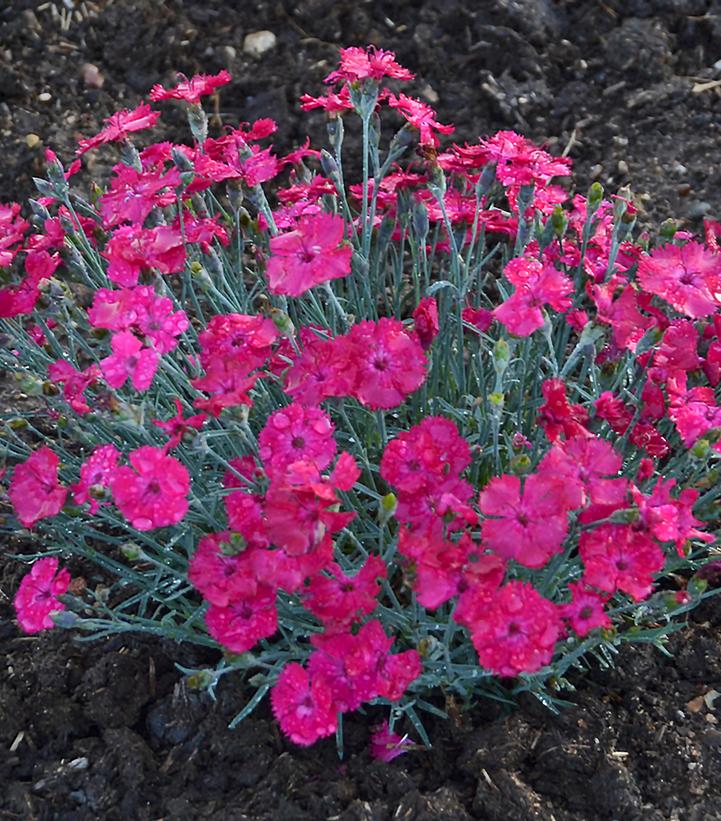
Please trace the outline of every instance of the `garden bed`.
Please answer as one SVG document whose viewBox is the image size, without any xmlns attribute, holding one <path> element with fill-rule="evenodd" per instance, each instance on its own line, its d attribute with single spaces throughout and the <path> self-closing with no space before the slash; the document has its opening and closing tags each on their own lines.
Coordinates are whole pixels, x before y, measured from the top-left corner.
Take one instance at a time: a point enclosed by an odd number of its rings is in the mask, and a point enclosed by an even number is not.
<svg viewBox="0 0 721 821">
<path fill-rule="evenodd" d="M 531 699 L 509 716 L 487 701 L 470 714 L 428 726 L 434 747 L 385 764 L 371 761 L 367 748 L 373 713 L 346 721 L 346 758 L 340 763 L 332 740 L 302 751 L 282 739 L 268 713 L 259 712 L 231 732 L 226 725 L 245 700 L 232 682 L 218 689 L 218 704 L 187 690 L 174 663 L 197 665 L 181 646 L 116 639 L 93 645 L 72 645 L 67 634 L 21 637 L 4 602 L 0 622 L 7 672 L 0 686 L 0 809 L 10 818 L 332 818 L 602 818 L 697 819 L 718 817 L 719 788 L 716 777 L 721 746 L 713 693 L 721 688 L 720 606 L 713 600 L 694 616 L 691 628 L 671 639 L 672 660 L 645 646 L 625 647 L 615 672 L 593 671 L 570 697 L 577 704 L 556 718 Z M 718 124 L 721 33 L 718 12 L 706 2 L 608 3 L 495 2 L 469 12 L 464 5 L 417 4 L 259 3 L 240 12 L 221 3 L 117 2 L 76 3 L 78 16 L 53 13 L 51 4 L 17 1 L 0 13 L 0 89 L 0 199 L 20 199 L 32 192 L 31 177 L 42 172 L 42 143 L 69 158 L 77 136 L 95 134 L 102 119 L 120 106 L 132 107 L 154 82 L 172 80 L 172 70 L 212 72 L 227 67 L 236 79 L 223 96 L 219 117 L 230 123 L 273 115 L 281 124 L 280 149 L 302 141 L 308 119 L 301 121 L 295 103 L 301 92 L 316 89 L 335 61 L 337 45 L 372 42 L 393 50 L 419 73 L 413 90 L 437 106 L 441 120 L 455 122 L 459 140 L 511 127 L 573 157 L 580 181 L 598 179 L 611 190 L 628 183 L 638 196 L 642 220 L 678 217 L 697 230 L 704 215 L 718 215 Z M 246 34 L 269 29 L 277 38 L 273 48 L 256 58 L 242 51 Z M 16 564 L 2 560 L 0 589 L 11 598 L 20 576 Z M 317 116 L 312 137 L 323 133 L 323 117 Z"/>
</svg>

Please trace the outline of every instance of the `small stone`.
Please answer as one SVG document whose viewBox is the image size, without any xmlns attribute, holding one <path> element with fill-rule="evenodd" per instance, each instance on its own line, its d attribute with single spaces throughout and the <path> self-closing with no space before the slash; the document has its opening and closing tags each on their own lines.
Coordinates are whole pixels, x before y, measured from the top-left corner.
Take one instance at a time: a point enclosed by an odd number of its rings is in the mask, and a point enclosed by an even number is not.
<svg viewBox="0 0 721 821">
<path fill-rule="evenodd" d="M 222 46 L 219 50 L 221 55 L 227 63 L 231 63 L 235 60 L 237 55 L 237 51 L 235 47 L 228 45 Z"/>
<path fill-rule="evenodd" d="M 52 95 L 48 92 L 43 92 L 38 95 L 38 101 L 43 103 L 48 102 L 52 99 Z"/>
<path fill-rule="evenodd" d="M 251 32 L 245 36 L 243 44 L 243 52 L 257 58 L 275 47 L 277 40 L 276 36 L 272 31 L 265 30 L 255 32 Z"/>
<path fill-rule="evenodd" d="M 40 143 L 41 139 L 38 135 L 33 133 L 28 133 L 25 138 L 26 145 L 31 149 L 35 147 Z"/>
<path fill-rule="evenodd" d="M 103 87 L 105 79 L 97 66 L 91 63 L 84 63 L 81 69 L 81 74 L 84 84 L 87 88 L 100 89 Z"/>
<path fill-rule="evenodd" d="M 437 92 L 427 83 L 420 91 L 421 96 L 425 98 L 430 103 L 434 105 L 438 103 L 440 98 Z"/>
<path fill-rule="evenodd" d="M 692 189 L 690 184 L 687 183 L 683 183 L 678 186 L 677 190 L 678 196 L 685 197 L 689 195 Z"/>
<path fill-rule="evenodd" d="M 601 176 L 603 172 L 603 166 L 600 164 L 595 164 L 590 170 L 589 175 L 591 180 L 598 180 Z"/>
<path fill-rule="evenodd" d="M 619 160 L 617 166 L 619 173 L 625 175 L 629 175 L 629 167 L 625 160 Z"/>
<path fill-rule="evenodd" d="M 688 218 L 693 219 L 700 219 L 711 211 L 711 206 L 708 202 L 696 200 L 689 202 L 687 214 Z"/>
</svg>

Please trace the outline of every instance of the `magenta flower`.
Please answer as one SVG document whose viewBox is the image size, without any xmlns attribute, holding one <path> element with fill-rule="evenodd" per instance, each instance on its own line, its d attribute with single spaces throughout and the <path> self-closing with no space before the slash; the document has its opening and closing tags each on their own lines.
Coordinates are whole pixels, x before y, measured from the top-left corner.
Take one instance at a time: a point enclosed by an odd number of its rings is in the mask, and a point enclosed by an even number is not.
<svg viewBox="0 0 721 821">
<path fill-rule="evenodd" d="M 270 290 L 274 293 L 297 297 L 317 285 L 334 279 L 346 277 L 351 271 L 352 248 L 344 239 L 344 222 L 340 216 L 323 213 L 301 217 L 294 230 L 270 239 L 270 257 L 266 270 Z"/>
<path fill-rule="evenodd" d="M 294 403 L 271 414 L 258 438 L 259 454 L 267 473 L 271 475 L 283 472 L 291 464 L 298 461 L 308 461 L 314 464 L 318 471 L 323 471 L 332 462 L 337 450 L 337 445 L 333 435 L 334 428 L 329 416 L 321 409 Z"/>
<path fill-rule="evenodd" d="M 503 475 L 492 479 L 480 494 L 479 503 L 480 509 L 485 518 L 482 524 L 483 545 L 504 558 L 513 559 L 526 567 L 540 568 L 556 553 L 560 552 L 568 529 L 568 502 L 564 481 L 537 475 L 528 475 L 522 490 L 519 476 Z"/>
<path fill-rule="evenodd" d="M 704 317 L 714 313 L 721 307 L 721 255 L 710 251 L 698 242 L 689 242 L 680 247 L 669 243 L 641 257 L 636 278 L 645 292 L 659 296 L 668 302 L 678 311 L 692 318 Z"/>
<path fill-rule="evenodd" d="M 122 387 L 129 377 L 135 390 L 145 392 L 151 385 L 159 364 L 160 356 L 156 350 L 144 347 L 142 342 L 129 331 L 117 332 L 112 338 L 111 343 L 113 353 L 100 361 L 104 378 L 109 386 L 116 389 Z"/>
<path fill-rule="evenodd" d="M 406 81 L 412 79 L 416 76 L 409 70 L 397 63 L 394 52 L 379 49 L 372 45 L 365 48 L 357 47 L 340 48 L 340 67 L 325 78 L 325 83 L 333 83 L 337 81 L 360 82 L 367 79 L 380 80 L 385 77 Z"/>
<path fill-rule="evenodd" d="M 388 722 L 387 721 L 375 728 L 371 736 L 371 754 L 373 758 L 388 763 L 398 757 L 412 750 L 422 749 L 406 735 L 402 737 L 390 730 Z"/>
<path fill-rule="evenodd" d="M 232 600 L 225 606 L 211 604 L 205 617 L 209 634 L 233 653 L 242 653 L 251 650 L 261 639 L 269 637 L 277 631 L 277 610 L 275 601 L 276 595 L 274 590 L 266 585 L 260 585 L 254 597 Z"/>
<path fill-rule="evenodd" d="M 175 458 L 166 454 L 162 448 L 143 446 L 132 452 L 129 457 L 132 467 L 124 466 L 117 468 L 111 477 L 110 486 L 116 506 L 134 527 L 142 531 L 175 524 L 185 516 L 188 508 L 188 496 L 190 488 L 190 478 L 187 469 Z"/>
<path fill-rule="evenodd" d="M 300 664 L 290 663 L 285 666 L 271 692 L 271 701 L 273 712 L 283 731 L 293 742 L 302 746 L 309 746 L 319 739 L 333 734 L 337 726 L 337 710 L 330 685 L 320 676 L 310 677 L 308 673 Z"/>
<path fill-rule="evenodd" d="M 72 486 L 73 500 L 77 506 L 89 502 L 89 511 L 93 516 L 100 507 L 108 502 L 102 501 L 103 490 L 109 488 L 111 477 L 116 469 L 120 453 L 112 444 L 97 447 L 80 468 L 80 481 Z"/>
<path fill-rule="evenodd" d="M 188 79 L 181 74 L 177 74 L 181 81 L 173 88 L 168 90 L 159 84 L 154 85 L 149 94 L 151 101 L 155 102 L 170 99 L 182 100 L 190 104 L 198 104 L 201 97 L 212 94 L 220 87 L 231 81 L 231 76 L 226 69 L 215 75 L 206 75 L 200 74 Z"/>
<path fill-rule="evenodd" d="M 141 103 L 135 110 L 123 110 L 115 113 L 105 120 L 105 125 L 98 134 L 88 139 L 80 140 L 76 153 L 80 155 L 102 144 L 125 140 L 130 133 L 153 127 L 160 117 L 160 113 L 153 111 L 147 103 Z"/>
<path fill-rule="evenodd" d="M 35 562 L 30 572 L 22 580 L 14 599 L 14 604 L 20 626 L 25 633 L 34 634 L 54 626 L 50 613 L 63 611 L 66 607 L 57 597 L 64 594 L 68 589 L 71 579 L 70 574 L 67 569 L 58 570 L 58 559 L 54 557 L 46 557 Z"/>
<path fill-rule="evenodd" d="M 563 630 L 560 613 L 556 605 L 546 599 L 529 583 L 514 580 L 493 592 L 481 591 L 475 602 L 471 597 L 463 604 L 467 606 L 456 608 L 454 618 L 469 629 L 482 666 L 498 676 L 516 676 L 523 672 L 536 672 L 551 661 L 555 645 Z"/>
<path fill-rule="evenodd" d="M 354 348 L 356 365 L 356 383 L 352 394 L 361 403 L 372 409 L 392 409 L 403 403 L 409 394 L 419 388 L 426 378 L 427 359 L 418 340 L 407 333 L 401 321 L 382 317 L 378 322 L 364 321 L 354 326 L 346 338 Z"/>
<path fill-rule="evenodd" d="M 9 499 L 18 518 L 25 527 L 32 527 L 39 520 L 57 515 L 63 507 L 67 494 L 67 489 L 59 484 L 57 472 L 60 462 L 59 458 L 52 450 L 45 446 L 37 450 L 24 462 L 15 467 L 8 492 Z"/>
</svg>

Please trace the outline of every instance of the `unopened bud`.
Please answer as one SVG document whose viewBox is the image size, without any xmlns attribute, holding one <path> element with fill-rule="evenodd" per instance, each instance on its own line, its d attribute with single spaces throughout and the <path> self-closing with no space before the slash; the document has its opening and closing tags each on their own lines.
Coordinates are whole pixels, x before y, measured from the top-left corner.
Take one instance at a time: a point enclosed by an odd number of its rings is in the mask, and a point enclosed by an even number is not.
<svg viewBox="0 0 721 821">
<path fill-rule="evenodd" d="M 568 223 L 565 213 L 561 206 L 556 206 L 553 211 L 551 216 L 551 220 L 554 232 L 559 238 L 564 236 Z"/>
<path fill-rule="evenodd" d="M 195 170 L 192 162 L 187 156 L 184 151 L 177 147 L 173 147 L 171 151 L 171 156 L 174 164 L 179 171 L 184 172 L 191 172 Z"/>
<path fill-rule="evenodd" d="M 379 506 L 379 519 L 384 524 L 388 522 L 395 514 L 398 503 L 396 495 L 391 492 L 381 498 Z"/>
<path fill-rule="evenodd" d="M 702 438 L 697 441 L 693 446 L 691 450 L 693 456 L 699 459 L 703 459 L 707 457 L 710 452 L 711 448 L 710 442 L 706 439 Z"/>
<path fill-rule="evenodd" d="M 270 310 L 270 317 L 278 330 L 285 338 L 294 338 L 296 330 L 294 324 L 288 314 L 280 309 L 273 306 Z"/>
<path fill-rule="evenodd" d="M 330 179 L 339 178 L 339 167 L 334 157 L 325 149 L 321 150 L 320 162 L 322 173 Z"/>
<path fill-rule="evenodd" d="M 215 680 L 215 676 L 211 670 L 203 669 L 190 674 L 187 676 L 186 681 L 189 688 L 195 690 L 204 690 L 211 686 Z"/>
<path fill-rule="evenodd" d="M 208 120 L 203 108 L 198 104 L 190 106 L 188 110 L 188 122 L 194 139 L 199 143 L 203 143 L 207 139 L 208 131 Z"/>
<path fill-rule="evenodd" d="M 143 555 L 142 548 L 137 543 L 131 542 L 127 542 L 120 546 L 120 553 L 129 561 L 138 561 Z"/>
<path fill-rule="evenodd" d="M 235 556 L 245 551 L 247 547 L 247 542 L 241 533 L 234 532 L 230 534 L 228 539 L 220 542 L 220 550 L 223 555 L 230 556 Z"/>
<path fill-rule="evenodd" d="M 494 346 L 492 354 L 494 369 L 499 377 L 502 377 L 510 363 L 511 352 L 508 343 L 503 339 L 499 339 Z"/>
<path fill-rule="evenodd" d="M 503 392 L 493 392 L 488 395 L 488 399 L 492 406 L 498 410 L 502 410 L 504 406 L 505 402 L 505 398 Z"/>
<path fill-rule="evenodd" d="M 510 471 L 515 475 L 524 475 L 530 472 L 532 468 L 531 460 L 527 454 L 520 454 L 513 457 L 510 462 Z"/>
<path fill-rule="evenodd" d="M 590 186 L 587 197 L 587 203 L 590 212 L 594 212 L 599 207 L 604 195 L 604 190 L 602 185 L 596 181 Z"/>
</svg>

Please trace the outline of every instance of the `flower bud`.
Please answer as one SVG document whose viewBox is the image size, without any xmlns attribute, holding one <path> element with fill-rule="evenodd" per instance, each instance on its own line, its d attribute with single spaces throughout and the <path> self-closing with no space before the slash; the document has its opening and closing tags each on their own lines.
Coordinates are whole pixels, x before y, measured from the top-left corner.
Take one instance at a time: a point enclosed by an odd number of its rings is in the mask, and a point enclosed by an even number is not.
<svg viewBox="0 0 721 821">
<path fill-rule="evenodd" d="M 245 551 L 247 547 L 247 542 L 241 533 L 232 532 L 228 540 L 224 540 L 220 542 L 220 550 L 223 555 L 230 556 L 235 556 Z"/>
<path fill-rule="evenodd" d="M 296 330 L 294 324 L 288 314 L 280 309 L 273 306 L 270 310 L 270 317 L 277 329 L 284 337 L 293 338 L 295 335 Z"/>
<path fill-rule="evenodd" d="M 492 354 L 494 369 L 499 378 L 501 378 L 510 364 L 510 355 L 511 357 L 510 347 L 504 339 L 499 339 L 494 346 Z"/>
<path fill-rule="evenodd" d="M 142 558 L 143 554 L 143 550 L 137 543 L 131 542 L 127 542 L 120 546 L 120 553 L 129 561 L 136 561 Z"/>
<path fill-rule="evenodd" d="M 325 149 L 321 150 L 320 162 L 322 173 L 327 177 L 331 179 L 339 179 L 339 167 L 334 157 Z"/>
<path fill-rule="evenodd" d="M 188 121 L 193 137 L 197 143 L 203 143 L 207 139 L 208 131 L 208 120 L 204 111 L 200 105 L 196 104 L 190 106 L 187 113 Z"/>
<path fill-rule="evenodd" d="M 217 678 L 215 676 L 212 670 L 202 669 L 204 670 L 198 670 L 188 675 L 186 679 L 187 686 L 191 689 L 196 690 L 204 690 L 211 686 Z"/>
<path fill-rule="evenodd" d="M 520 454 L 513 457 L 510 462 L 510 471 L 515 475 L 521 476 L 529 473 L 532 469 L 532 465 L 531 460 L 527 454 Z"/>
<path fill-rule="evenodd" d="M 179 171 L 184 172 L 193 172 L 194 168 L 193 164 L 184 151 L 177 147 L 173 147 L 171 150 L 171 156 L 174 164 Z"/>
<path fill-rule="evenodd" d="M 398 504 L 397 498 L 394 493 L 390 492 L 381 498 L 379 505 L 379 519 L 382 524 L 386 524 L 395 514 Z"/>
<path fill-rule="evenodd" d="M 502 410 L 504 406 L 505 402 L 505 398 L 503 392 L 493 392 L 488 395 L 488 399 L 491 404 L 494 408 L 498 410 Z"/>
<path fill-rule="evenodd" d="M 604 195 L 604 190 L 602 185 L 596 181 L 590 187 L 587 196 L 588 209 L 591 214 L 596 211 L 600 205 Z"/>
<path fill-rule="evenodd" d="M 700 459 L 705 459 L 710 452 L 711 448 L 710 442 L 707 439 L 701 438 L 692 446 L 691 452 L 694 457 Z"/>
<path fill-rule="evenodd" d="M 568 223 L 564 210 L 561 206 L 556 206 L 553 211 L 551 216 L 551 220 L 554 232 L 559 238 L 564 236 Z"/>
<path fill-rule="evenodd" d="M 80 618 L 77 614 L 70 610 L 65 609 L 61 611 L 51 612 L 50 616 L 54 624 L 61 629 L 71 629 L 77 626 L 77 624 L 80 620 Z"/>
</svg>

